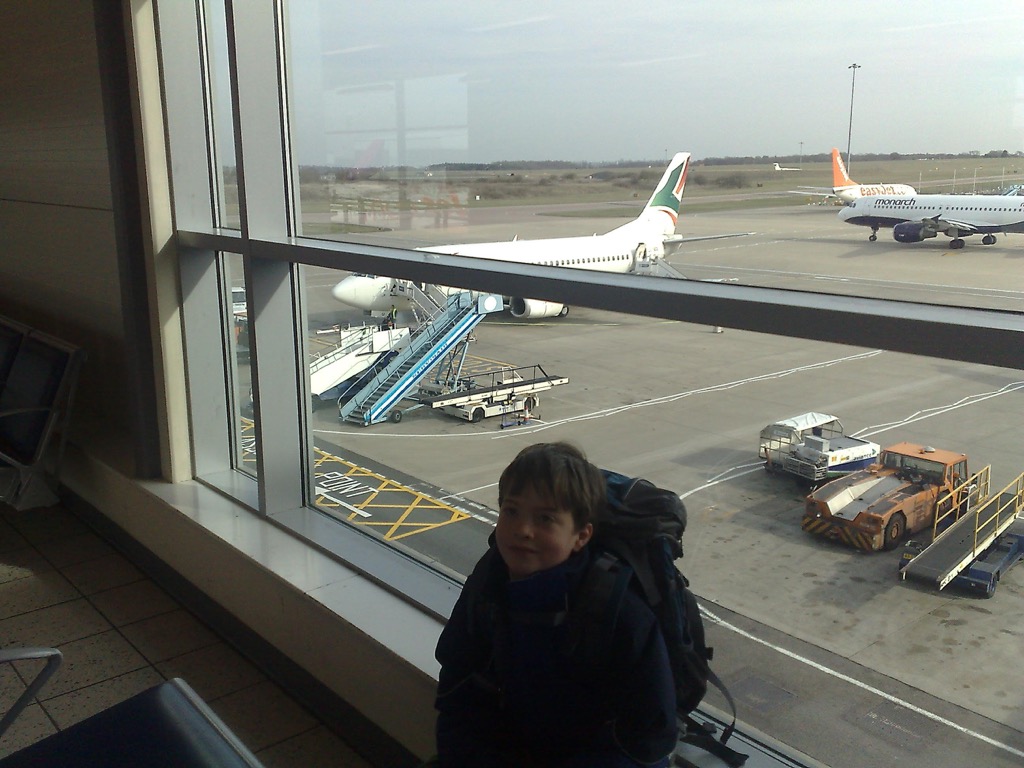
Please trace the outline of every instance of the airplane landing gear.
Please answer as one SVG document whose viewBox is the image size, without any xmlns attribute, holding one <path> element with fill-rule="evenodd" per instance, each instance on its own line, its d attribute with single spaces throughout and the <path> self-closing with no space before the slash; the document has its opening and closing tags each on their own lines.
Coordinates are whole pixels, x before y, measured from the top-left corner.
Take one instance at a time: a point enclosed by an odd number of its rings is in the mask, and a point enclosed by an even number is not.
<svg viewBox="0 0 1024 768">
<path fill-rule="evenodd" d="M 988 234 L 983 237 L 981 241 L 983 245 L 991 245 L 995 244 L 996 240 L 995 236 L 991 234 Z"/>
<path fill-rule="evenodd" d="M 877 227 L 873 227 L 871 233 L 869 237 L 869 242 L 873 242 L 877 241 Z"/>
<path fill-rule="evenodd" d="M 950 248 L 954 250 L 960 249 L 964 248 L 965 244 L 964 240 L 960 238 L 954 238 L 950 243 Z"/>
</svg>

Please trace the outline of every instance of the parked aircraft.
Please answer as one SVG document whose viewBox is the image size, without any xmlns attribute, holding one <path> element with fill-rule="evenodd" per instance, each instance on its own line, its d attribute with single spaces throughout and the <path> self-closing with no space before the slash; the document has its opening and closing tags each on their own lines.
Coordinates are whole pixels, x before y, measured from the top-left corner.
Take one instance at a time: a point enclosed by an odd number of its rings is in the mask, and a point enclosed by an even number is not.
<svg viewBox="0 0 1024 768">
<path fill-rule="evenodd" d="M 861 197 L 875 195 L 917 195 L 916 189 L 911 186 L 904 184 L 885 184 L 881 183 L 859 184 L 850 179 L 838 148 L 832 148 L 833 188 L 809 187 L 800 187 L 790 192 L 797 194 L 807 194 L 838 198 L 842 203 L 847 204 Z"/>
<path fill-rule="evenodd" d="M 904 243 L 918 242 L 943 234 L 952 238 L 950 248 L 957 249 L 965 247 L 963 237 L 978 234 L 983 235 L 981 243 L 989 246 L 996 242 L 995 233 L 1024 232 L 1024 201 L 1018 196 L 994 195 L 964 195 L 936 194 L 905 197 L 895 196 L 869 196 L 853 201 L 839 213 L 839 218 L 848 223 L 871 227 L 870 241 L 876 241 L 878 229 L 892 227 L 894 240 Z"/>
<path fill-rule="evenodd" d="M 773 163 L 774 171 L 800 171 L 800 168 L 783 167 L 777 162 Z"/>
<path fill-rule="evenodd" d="M 690 153 L 680 152 L 673 157 L 649 201 L 636 219 L 605 234 L 588 236 L 462 244 L 423 247 L 415 250 L 433 253 L 465 256 L 503 261 L 620 273 L 648 271 L 655 265 L 681 278 L 664 260 L 666 248 L 684 242 L 734 236 L 684 237 L 674 233 L 690 161 Z M 369 312 L 387 312 L 393 307 L 400 311 L 411 308 L 415 300 L 413 286 L 407 281 L 375 275 L 350 275 L 334 286 L 331 293 L 338 301 Z M 506 297 L 507 304 L 513 316 L 519 318 L 544 318 L 568 314 L 568 307 L 560 303 L 521 297 Z M 454 289 L 439 287 L 445 293 Z"/>
</svg>

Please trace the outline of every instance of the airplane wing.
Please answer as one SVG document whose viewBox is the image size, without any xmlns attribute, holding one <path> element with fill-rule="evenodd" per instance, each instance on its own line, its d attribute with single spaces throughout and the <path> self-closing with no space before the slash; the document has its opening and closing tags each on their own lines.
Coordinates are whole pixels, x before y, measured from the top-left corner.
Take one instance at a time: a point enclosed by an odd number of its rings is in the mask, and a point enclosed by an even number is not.
<svg viewBox="0 0 1024 768">
<path fill-rule="evenodd" d="M 833 188 L 815 187 L 799 187 L 794 190 L 787 190 L 788 193 L 792 194 L 811 195 L 815 195 L 827 197 L 836 197 Z"/>
<path fill-rule="evenodd" d="M 664 239 L 664 246 L 665 256 L 674 255 L 684 243 L 748 236 L 755 234 L 754 232 L 742 232 L 740 233 L 730 233 L 701 236 L 691 236 L 673 235 Z"/>
<path fill-rule="evenodd" d="M 665 245 L 675 245 L 688 242 L 693 242 L 706 240 L 723 239 L 736 237 L 749 236 L 755 234 L 754 232 L 742 232 L 738 233 L 732 233 L 698 236 L 692 236 L 672 235 L 664 239 Z"/>
<path fill-rule="evenodd" d="M 972 233 L 976 233 L 980 231 L 979 227 L 975 224 L 959 220 L 944 218 L 940 214 L 933 217 L 926 218 L 921 220 L 922 226 L 926 229 L 938 233 L 942 233 L 952 237 L 957 237 L 963 234 Z"/>
<path fill-rule="evenodd" d="M 651 262 L 650 269 L 644 274 L 679 279 L 689 279 L 684 275 L 667 262 L 667 257 L 675 254 L 684 243 L 700 241 L 723 239 L 753 235 L 755 232 L 742 232 L 700 236 L 693 236 L 673 235 L 664 239 L 664 257 Z"/>
</svg>

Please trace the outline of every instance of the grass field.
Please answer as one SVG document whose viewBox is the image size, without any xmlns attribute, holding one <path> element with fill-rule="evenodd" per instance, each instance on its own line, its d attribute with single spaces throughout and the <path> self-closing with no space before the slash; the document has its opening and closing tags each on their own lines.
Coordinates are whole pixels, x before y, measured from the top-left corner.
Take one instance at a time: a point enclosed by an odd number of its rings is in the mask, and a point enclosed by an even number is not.
<svg viewBox="0 0 1024 768">
<path fill-rule="evenodd" d="M 368 180 L 301 185 L 303 213 L 348 210 L 353 221 L 361 211 L 408 209 L 441 211 L 446 208 L 533 205 L 616 203 L 606 209 L 591 209 L 575 215 L 571 209 L 551 215 L 623 218 L 623 201 L 636 201 L 637 209 L 647 201 L 663 172 L 664 165 L 642 167 L 577 170 L 524 169 L 513 172 L 483 171 L 436 172 L 431 175 L 413 172 L 404 179 L 384 173 Z M 690 169 L 683 205 L 684 211 L 701 211 L 789 205 L 805 205 L 822 199 L 815 195 L 789 194 L 801 186 L 832 187 L 831 162 L 802 163 L 799 171 L 774 171 L 768 162 L 727 165 L 703 165 L 698 161 Z M 1024 158 L 965 157 L 937 160 L 859 160 L 854 156 L 850 175 L 860 183 L 909 183 L 923 193 L 997 193 L 1011 184 L 1024 183 Z M 334 223 L 321 226 L 325 233 L 360 230 Z"/>
</svg>

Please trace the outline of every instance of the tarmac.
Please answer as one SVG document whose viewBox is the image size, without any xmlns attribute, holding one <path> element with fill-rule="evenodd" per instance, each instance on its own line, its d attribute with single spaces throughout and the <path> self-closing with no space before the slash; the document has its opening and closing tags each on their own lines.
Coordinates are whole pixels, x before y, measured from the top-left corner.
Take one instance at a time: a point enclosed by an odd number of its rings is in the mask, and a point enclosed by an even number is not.
<svg viewBox="0 0 1024 768">
<path fill-rule="evenodd" d="M 536 441 L 568 440 L 582 447 L 594 463 L 679 491 L 690 513 L 682 567 L 705 611 L 717 669 L 738 700 L 741 720 L 831 766 L 1018 766 L 1024 763 L 1024 674 L 1021 670 L 1024 605 L 1024 566 L 1005 575 L 992 600 L 900 581 L 897 551 L 866 554 L 805 534 L 800 527 L 803 490 L 792 481 L 767 475 L 757 457 L 757 433 L 770 422 L 812 410 L 836 414 L 851 434 L 885 444 L 908 440 L 964 452 L 972 470 L 990 463 L 995 490 L 1024 471 L 1024 371 L 956 362 L 571 307 L 567 317 L 531 322 L 491 316 L 477 327 L 470 355 L 479 363 L 534 365 L 571 381 L 543 395 L 532 420 L 503 430 L 495 418 L 472 424 L 421 407 L 400 421 L 363 428 L 341 424 L 330 406 L 313 413 L 317 448 L 384 475 L 392 467 L 400 485 L 444 505 L 428 511 L 415 504 L 361 512 L 348 518 L 402 533 L 401 544 L 460 573 L 468 573 L 493 527 L 497 477 L 517 450 Z M 685 204 L 677 231 L 685 236 L 753 231 L 746 237 L 688 243 L 668 260 L 687 278 L 1018 311 L 1024 308 L 1024 237 L 1006 236 L 987 248 L 971 237 L 964 250 L 949 250 L 946 237 L 906 246 L 838 221 L 835 208 L 814 205 L 686 215 Z M 620 221 L 538 215 L 542 208 L 473 212 L 468 228 L 424 229 L 380 245 L 603 233 Z M 306 273 L 311 325 L 360 319 L 334 303 L 329 289 L 344 274 L 311 268 Z"/>
</svg>

